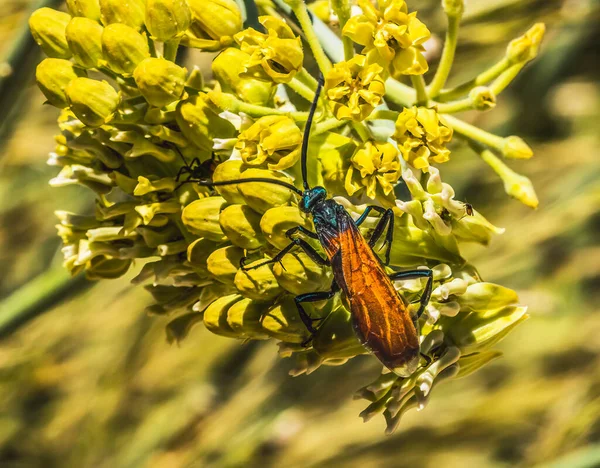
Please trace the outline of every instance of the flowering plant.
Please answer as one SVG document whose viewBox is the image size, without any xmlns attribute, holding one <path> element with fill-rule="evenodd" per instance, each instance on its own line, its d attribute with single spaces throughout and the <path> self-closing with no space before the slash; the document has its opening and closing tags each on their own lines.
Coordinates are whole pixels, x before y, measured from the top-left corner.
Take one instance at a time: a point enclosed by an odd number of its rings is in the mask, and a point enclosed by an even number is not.
<svg viewBox="0 0 600 468">
<path fill-rule="evenodd" d="M 61 168 L 51 185 L 83 184 L 96 194 L 96 212 L 83 215 L 57 211 L 65 265 L 73 275 L 83 271 L 90 280 L 123 276 L 137 259 L 144 263 L 133 283 L 144 284 L 155 300 L 147 312 L 168 316 L 167 335 L 170 342 L 185 339 L 198 322 L 214 333 L 242 340 L 277 339 L 281 356 L 297 358 L 295 375 L 312 372 L 322 365 L 340 365 L 366 351 L 353 332 L 351 314 L 341 297 L 309 306 L 311 315 L 322 319 L 309 346 L 304 345 L 309 334 L 298 315 L 293 296 L 330 289 L 332 270 L 315 263 L 305 252 L 291 252 L 278 263 L 250 270 L 240 268 L 240 260 L 271 258 L 289 243 L 285 232 L 297 226 L 312 228 L 312 221 L 299 209 L 297 198 L 285 187 L 260 182 L 211 188 L 195 185 L 194 180 L 224 181 L 251 177 L 270 178 L 301 186 L 300 148 L 319 73 L 326 81 L 309 147 L 309 182 L 323 186 L 352 214 L 358 216 L 367 203 L 394 209 L 394 240 L 390 253 L 390 269 L 429 267 L 433 272 L 434 287 L 430 302 L 420 320 L 421 365 L 409 378 L 386 371 L 358 394 L 371 402 L 362 414 L 365 419 L 382 412 L 392 432 L 407 409 L 425 406 L 433 386 L 446 379 L 468 375 L 501 354 L 491 347 L 528 316 L 513 290 L 484 281 L 459 252 L 462 243 L 488 244 L 493 235 L 503 233 L 468 204 L 456 200 L 453 188 L 441 180 L 440 167 L 452 161 L 453 139 L 464 139 L 503 180 L 507 194 L 534 208 L 538 202 L 529 179 L 512 171 L 502 159 L 532 157 L 530 146 L 517 136 L 499 137 L 453 116 L 467 110 L 493 109 L 498 95 L 536 54 L 545 29 L 541 23 L 511 42 L 499 62 L 462 85 L 445 88 L 453 62 L 463 1 L 445 0 L 441 3 L 448 20 L 445 44 L 436 72 L 427 86 L 423 74 L 428 71 L 427 46 L 431 33 L 402 0 L 358 1 L 353 9 L 350 0 L 315 1 L 312 15 L 303 0 L 244 1 L 245 9 L 233 0 L 67 0 L 69 14 L 43 7 L 32 14 L 29 28 L 48 57 L 37 66 L 36 81 L 50 104 L 60 109 L 58 137 L 48 163 Z M 213 53 L 212 80 L 205 81 L 202 70 L 188 61 L 189 70 L 179 63 L 180 52 L 192 49 Z M 424 289 L 421 279 L 397 283 L 405 302 L 416 302 Z M 367 238 L 376 222 L 370 218 L 360 227 Z"/>
</svg>

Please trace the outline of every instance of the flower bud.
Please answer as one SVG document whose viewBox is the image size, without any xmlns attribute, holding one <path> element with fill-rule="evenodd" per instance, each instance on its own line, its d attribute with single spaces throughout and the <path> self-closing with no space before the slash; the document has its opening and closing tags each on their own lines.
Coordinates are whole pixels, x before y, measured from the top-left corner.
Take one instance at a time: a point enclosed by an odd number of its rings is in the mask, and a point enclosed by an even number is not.
<svg viewBox="0 0 600 468">
<path fill-rule="evenodd" d="M 295 200 L 294 194 L 290 189 L 277 185 L 264 182 L 249 182 L 247 183 L 239 184 L 238 189 L 245 201 L 251 208 L 260 213 L 264 213 L 269 209 L 274 207 L 288 204 Z M 248 169 L 241 173 L 241 178 L 260 178 L 277 179 L 292 184 L 292 180 L 280 173 L 263 169 Z"/>
<path fill-rule="evenodd" d="M 193 268 L 202 272 L 207 272 L 207 260 L 209 255 L 216 249 L 217 245 L 216 243 L 205 238 L 198 238 L 188 245 L 187 252 L 187 261 Z"/>
<path fill-rule="evenodd" d="M 360 354 L 367 354 L 366 348 L 361 344 L 356 335 L 353 327 L 351 314 L 343 307 L 339 307 L 328 315 L 318 327 L 317 332 L 312 342 L 313 347 L 318 354 L 325 358 L 336 359 L 353 357 Z"/>
<path fill-rule="evenodd" d="M 100 0 L 101 21 L 106 26 L 115 23 L 119 23 L 127 25 L 140 32 L 144 26 L 144 21 L 146 5 L 146 0 Z"/>
<path fill-rule="evenodd" d="M 533 27 L 528 30 L 524 35 L 517 38 L 510 42 L 507 48 L 506 56 L 511 63 L 520 63 L 530 61 L 536 57 L 545 32 L 545 25 L 542 23 L 536 23 Z"/>
<path fill-rule="evenodd" d="M 457 301 L 463 306 L 477 312 L 484 312 L 488 310 L 494 310 L 509 306 L 518 302 L 518 297 L 515 291 L 505 287 L 496 284 L 484 282 L 480 282 L 469 285 L 464 294 L 457 296 Z"/>
<path fill-rule="evenodd" d="M 190 27 L 191 17 L 191 12 L 186 0 L 146 0 L 145 24 L 152 38 L 159 41 L 167 41 L 178 36 Z"/>
<path fill-rule="evenodd" d="M 240 177 L 242 165 L 243 167 L 243 162 L 239 160 L 227 160 L 217 166 L 213 174 L 212 179 L 214 182 L 227 181 L 241 178 Z M 219 186 L 215 187 L 218 193 L 230 203 L 237 204 L 244 203 L 244 200 L 238 189 L 238 185 L 229 185 L 225 186 Z"/>
<path fill-rule="evenodd" d="M 262 319 L 262 326 L 266 334 L 272 337 L 288 343 L 302 343 L 308 336 L 308 332 L 299 315 L 293 296 L 285 295 L 277 301 L 275 305 L 270 307 Z"/>
<path fill-rule="evenodd" d="M 283 291 L 272 272 L 271 265 L 267 264 L 254 269 L 248 270 L 239 269 L 236 274 L 234 283 L 239 292 L 245 297 L 258 301 L 266 302 L 271 301 L 281 294 Z M 262 259 L 257 262 L 263 262 L 266 260 Z M 252 263 L 247 266 L 252 266 Z"/>
<path fill-rule="evenodd" d="M 97 68 L 102 57 L 102 43 L 101 41 L 103 30 L 102 26 L 95 21 L 84 17 L 73 17 L 66 28 L 66 38 L 74 59 L 77 64 L 84 68 Z"/>
<path fill-rule="evenodd" d="M 232 294 L 220 297 L 210 304 L 204 312 L 204 316 L 203 319 L 205 327 L 210 331 L 218 335 L 237 338 L 239 337 L 238 333 L 233 330 L 227 321 L 227 313 L 230 307 L 243 298 L 238 294 Z"/>
<path fill-rule="evenodd" d="M 530 179 L 525 176 L 516 173 L 507 168 L 501 175 L 504 183 L 504 188 L 507 194 L 515 198 L 531 208 L 537 208 L 539 202 L 532 183 L 531 183 Z"/>
<path fill-rule="evenodd" d="M 301 226 L 310 230 L 314 229 L 312 223 L 308 217 L 304 216 L 297 206 L 279 206 L 270 209 L 265 212 L 261 219 L 260 224 L 261 229 L 267 240 L 270 244 L 279 249 L 283 249 L 290 243 L 290 239 L 284 234 L 290 229 L 297 226 Z"/>
<path fill-rule="evenodd" d="M 82 123 L 91 127 L 98 127 L 106 123 L 111 119 L 119 104 L 120 100 L 119 96 L 112 86 L 105 81 L 98 81 L 83 77 L 72 80 L 66 88 L 66 94 L 72 111 Z"/>
<path fill-rule="evenodd" d="M 67 25 L 71 19 L 70 15 L 66 13 L 57 11 L 50 8 L 44 7 L 33 12 L 29 19 L 29 26 L 34 39 L 48 57 L 68 59 L 72 55 L 68 45 L 65 32 Z"/>
<path fill-rule="evenodd" d="M 183 209 L 181 217 L 182 221 L 190 232 L 216 242 L 221 242 L 227 240 L 224 234 L 219 223 L 220 212 L 227 203 L 222 197 L 214 196 L 195 200 Z"/>
<path fill-rule="evenodd" d="M 110 69 L 116 73 L 130 75 L 142 61 L 150 56 L 148 43 L 145 35 L 141 34 L 131 27 L 124 24 L 114 23 L 105 27 L 102 36 L 102 48 L 105 59 Z"/>
<path fill-rule="evenodd" d="M 187 73 L 186 69 L 181 67 L 170 61 L 160 58 L 146 58 L 136 67 L 133 75 L 136 83 L 140 91 L 148 103 L 156 107 L 163 107 L 172 102 L 182 98 Z"/>
<path fill-rule="evenodd" d="M 176 112 L 176 121 L 184 136 L 199 148 L 208 151 L 213 150 L 213 143 L 215 138 L 230 138 L 234 136 L 235 132 L 235 127 L 228 121 L 219 116 L 214 106 L 208 99 L 206 93 L 199 93 L 179 102 Z"/>
<path fill-rule="evenodd" d="M 467 242 L 477 242 L 484 245 L 488 245 L 494 235 L 504 234 L 505 228 L 499 228 L 493 225 L 479 213 L 475 211 L 472 216 L 464 215 L 456 222 L 452 222 L 452 232 L 459 240 Z"/>
<path fill-rule="evenodd" d="M 442 324 L 442 329 L 450 341 L 458 346 L 463 354 L 467 354 L 481 350 L 494 344 L 507 334 L 510 330 L 523 321 L 528 318 L 527 307 L 515 306 L 509 306 L 504 308 L 483 313 L 472 312 L 461 317 L 457 317 L 449 319 Z"/>
<path fill-rule="evenodd" d="M 234 304 L 228 309 L 227 316 L 227 321 L 233 331 L 246 338 L 257 339 L 267 339 L 268 335 L 264 331 L 261 323 L 261 319 L 265 309 L 264 303 L 256 302 L 246 298 L 239 301 Z"/>
<path fill-rule="evenodd" d="M 248 206 L 240 204 L 235 204 L 227 207 L 221 211 L 219 222 L 224 233 L 233 244 L 243 249 L 253 250 L 259 248 L 265 244 L 265 240 L 260 229 L 260 222 L 261 216 Z"/>
<path fill-rule="evenodd" d="M 190 28 L 195 35 L 200 38 L 205 37 L 216 40 L 221 40 L 223 37 L 232 36 L 242 29 L 242 17 L 241 12 L 235 0 L 187 0 L 192 14 L 191 26 Z"/>
<path fill-rule="evenodd" d="M 245 71 L 245 64 L 250 59 L 250 55 L 236 48 L 228 48 L 222 52 L 213 60 L 212 67 L 213 74 L 222 86 L 224 91 L 234 93 L 242 100 L 251 104 L 264 105 L 270 101 L 275 91 L 275 87 L 273 83 L 256 79 L 249 76 L 241 76 Z"/>
<path fill-rule="evenodd" d="M 66 0 L 67 7 L 71 15 L 75 17 L 84 17 L 96 21 L 100 21 L 100 11 L 99 0 Z"/>
<path fill-rule="evenodd" d="M 496 105 L 496 97 L 493 91 L 489 88 L 485 86 L 479 86 L 472 89 L 469 93 L 469 99 L 471 100 L 472 106 L 474 109 L 482 111 L 488 110 L 494 108 Z"/>
<path fill-rule="evenodd" d="M 464 9 L 464 0 L 442 0 L 442 6 L 444 10 L 448 16 L 456 17 L 460 18 L 462 16 Z"/>
<path fill-rule="evenodd" d="M 233 284 L 237 270 L 239 269 L 240 261 L 244 255 L 243 249 L 231 245 L 213 251 L 206 260 L 206 264 L 208 271 L 217 281 Z"/>
<path fill-rule="evenodd" d="M 505 138 L 504 139 L 502 150 L 503 156 L 507 158 L 514 159 L 528 159 L 533 156 L 533 152 L 531 148 L 527 144 L 524 140 L 517 136 L 510 136 Z"/>
<path fill-rule="evenodd" d="M 62 59 L 46 58 L 36 67 L 36 81 L 40 89 L 50 104 L 60 108 L 68 107 L 68 102 L 65 90 L 68 84 L 77 77 L 82 77 L 86 76 L 85 71 L 75 66 L 72 62 Z"/>
<path fill-rule="evenodd" d="M 280 286 L 289 292 L 295 295 L 312 292 L 327 291 L 331 288 L 331 269 L 317 264 L 303 251 L 297 251 L 299 252 L 289 253 L 282 258 L 281 262 L 273 265 L 273 272 Z"/>
</svg>

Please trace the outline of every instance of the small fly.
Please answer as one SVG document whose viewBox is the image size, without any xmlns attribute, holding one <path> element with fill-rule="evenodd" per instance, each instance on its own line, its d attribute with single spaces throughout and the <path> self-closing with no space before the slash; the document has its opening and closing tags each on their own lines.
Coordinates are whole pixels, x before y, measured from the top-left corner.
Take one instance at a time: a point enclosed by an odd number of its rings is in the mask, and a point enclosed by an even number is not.
<svg viewBox="0 0 600 468">
<path fill-rule="evenodd" d="M 216 182 L 190 177 L 185 181 L 211 187 L 256 182 L 275 184 L 286 187 L 300 197 L 299 208 L 312 216 L 316 232 L 297 226 L 285 232 L 291 243 L 271 259 L 251 266 L 241 265 L 243 269 L 250 270 L 266 264 L 278 262 L 295 247 L 303 249 L 312 260 L 321 265 L 326 265 L 332 268 L 334 279 L 329 291 L 302 294 L 294 298 L 301 319 L 311 335 L 306 345 L 318 330 L 313 325 L 318 319 L 311 318 L 302 304 L 330 299 L 339 291 L 343 292 L 349 305 L 353 327 L 362 344 L 367 348 L 389 369 L 401 376 L 408 376 L 416 370 L 420 356 L 420 349 L 418 320 L 428 304 L 431 295 L 433 278 L 431 269 L 396 272 L 389 275 L 384 271 L 389 260 L 393 236 L 394 218 L 393 211 L 376 205 L 368 206 L 356 222 L 342 206 L 327 196 L 326 188 L 319 186 L 310 188 L 307 181 L 307 154 L 311 125 L 323 83 L 321 77 L 310 110 L 302 141 L 301 160 L 303 191 L 284 181 L 262 178 L 248 178 Z M 418 312 L 412 318 L 406 303 L 392 284 L 394 280 L 427 278 L 425 289 L 419 300 L 420 306 Z M 367 218 L 372 211 L 382 215 L 368 242 L 357 229 Z M 385 263 L 378 258 L 373 249 L 385 231 Z M 307 242 L 306 238 L 317 239 L 323 248 L 325 256 L 319 253 Z"/>
</svg>

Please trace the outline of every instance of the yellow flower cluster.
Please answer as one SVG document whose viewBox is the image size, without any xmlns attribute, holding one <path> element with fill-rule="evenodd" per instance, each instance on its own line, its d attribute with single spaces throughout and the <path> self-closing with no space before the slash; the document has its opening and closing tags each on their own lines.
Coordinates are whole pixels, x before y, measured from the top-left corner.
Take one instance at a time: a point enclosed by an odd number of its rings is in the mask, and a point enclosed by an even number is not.
<svg viewBox="0 0 600 468">
<path fill-rule="evenodd" d="M 423 44 L 430 38 L 430 31 L 416 16 L 416 12 L 408 13 L 408 9 L 404 0 L 379 0 L 379 10 L 369 0 L 359 0 L 358 4 L 362 10 L 362 14 L 351 17 L 343 29 L 343 34 L 364 47 L 362 53 L 367 55 L 372 62 L 378 62 L 385 66 L 389 66 L 391 75 L 398 78 L 404 75 L 421 75 L 428 71 L 427 61 L 423 55 L 424 49 Z"/>
<path fill-rule="evenodd" d="M 430 162 L 442 163 L 449 160 L 450 152 L 445 145 L 452 139 L 453 129 L 445 123 L 443 119 L 435 110 L 422 107 L 412 107 L 404 110 L 398 117 L 396 123 L 396 131 L 393 137 L 397 142 L 404 159 L 413 167 L 427 172 Z"/>
<path fill-rule="evenodd" d="M 277 170 L 288 169 L 298 161 L 300 154 L 300 147 L 302 140 L 302 133 L 290 117 L 273 115 L 260 118 L 246 130 L 240 133 L 235 148 L 239 150 L 243 161 L 250 166 L 260 166 L 267 162 L 268 169 Z"/>
<path fill-rule="evenodd" d="M 368 197 L 372 199 L 378 198 L 378 186 L 383 191 L 383 195 L 387 196 L 393 193 L 394 186 L 401 176 L 401 168 L 398 151 L 394 145 L 386 142 L 382 143 L 371 141 L 367 141 L 363 146 L 357 150 L 351 158 L 351 164 L 346 175 L 345 186 L 347 193 L 351 196 L 364 189 Z"/>
<path fill-rule="evenodd" d="M 380 104 L 385 93 L 385 86 L 382 76 L 383 68 L 375 63 L 369 63 L 365 55 L 358 55 L 348 61 L 336 64 L 326 75 L 324 90 L 329 101 L 329 105 L 334 115 L 340 120 L 347 120 L 362 121 L 371 113 L 376 106 Z"/>
</svg>

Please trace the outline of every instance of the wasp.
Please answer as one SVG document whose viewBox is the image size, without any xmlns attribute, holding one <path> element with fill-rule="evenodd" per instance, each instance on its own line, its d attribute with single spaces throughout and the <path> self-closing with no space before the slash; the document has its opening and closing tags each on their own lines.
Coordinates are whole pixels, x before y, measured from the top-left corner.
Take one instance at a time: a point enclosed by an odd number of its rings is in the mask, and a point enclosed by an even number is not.
<svg viewBox="0 0 600 468">
<path fill-rule="evenodd" d="M 312 122 L 323 83 L 321 76 L 311 105 L 303 137 L 301 152 L 301 163 L 303 190 L 283 181 L 264 178 L 248 178 L 215 182 L 207 180 L 189 178 L 187 182 L 195 182 L 210 187 L 256 182 L 270 183 L 286 187 L 300 197 L 299 208 L 312 217 L 316 233 L 299 226 L 285 232 L 291 243 L 269 260 L 247 266 L 242 258 L 241 267 L 246 270 L 254 269 L 266 264 L 280 262 L 282 258 L 294 248 L 302 248 L 317 264 L 331 266 L 334 278 L 329 291 L 302 294 L 294 298 L 300 317 L 310 334 L 307 344 L 317 331 L 314 324 L 318 319 L 312 318 L 305 310 L 303 304 L 330 299 L 341 290 L 344 295 L 350 310 L 354 330 L 361 343 L 368 349 L 388 368 L 400 376 L 408 376 L 416 370 L 420 356 L 418 319 L 424 311 L 431 297 L 433 275 L 430 269 L 395 272 L 388 276 L 385 267 L 389 262 L 393 238 L 394 218 L 393 211 L 376 205 L 368 206 L 358 219 L 354 220 L 342 206 L 328 196 L 326 189 L 320 186 L 310 187 L 307 181 L 307 153 Z M 418 301 L 420 305 L 417 313 L 412 318 L 406 303 L 394 286 L 393 281 L 427 277 L 425 289 Z M 361 234 L 359 227 L 372 212 L 380 213 L 380 218 L 368 242 Z M 385 261 L 380 260 L 373 249 L 385 232 Z M 318 252 L 307 242 L 307 238 L 318 240 L 326 256 Z"/>
</svg>

